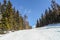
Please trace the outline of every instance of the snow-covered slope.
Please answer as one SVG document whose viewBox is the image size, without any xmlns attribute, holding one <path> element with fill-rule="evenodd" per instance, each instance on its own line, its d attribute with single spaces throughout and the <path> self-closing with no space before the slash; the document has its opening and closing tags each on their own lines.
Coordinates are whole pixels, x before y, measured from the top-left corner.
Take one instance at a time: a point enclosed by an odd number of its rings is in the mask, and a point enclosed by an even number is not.
<svg viewBox="0 0 60 40">
<path fill-rule="evenodd" d="M 44 27 L 38 28 L 27 30 L 22 30 L 14 32 L 9 33 L 4 35 L 5 36 L 0 37 L 0 40 L 60 40 L 60 27 L 57 26 L 55 29 L 55 26 L 51 27 L 50 26 L 46 26 Z"/>
</svg>

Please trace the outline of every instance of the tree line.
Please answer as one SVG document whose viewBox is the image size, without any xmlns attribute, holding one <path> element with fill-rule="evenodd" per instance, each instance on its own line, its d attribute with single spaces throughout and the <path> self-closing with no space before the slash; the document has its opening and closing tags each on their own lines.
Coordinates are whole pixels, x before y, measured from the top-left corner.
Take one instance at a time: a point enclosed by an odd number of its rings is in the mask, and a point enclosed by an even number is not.
<svg viewBox="0 0 60 40">
<path fill-rule="evenodd" d="M 41 18 L 38 19 L 36 25 L 36 27 L 42 27 L 46 25 L 51 24 L 60 23 L 60 5 L 59 4 L 54 1 L 56 0 L 52 0 L 51 3 L 51 9 L 49 6 L 49 8 L 45 10 L 44 15 L 42 13 Z"/>
<path fill-rule="evenodd" d="M 0 1 L 0 33 L 3 33 L 5 31 L 13 31 L 14 29 L 14 31 L 18 30 L 29 29 L 31 28 L 29 24 L 26 22 L 27 24 L 24 23 L 25 21 L 24 17 L 22 17 L 19 11 L 14 8 L 16 7 L 13 8 L 11 3 L 10 0 L 8 1 L 4 0 L 2 5 Z M 29 26 L 24 26 L 27 25 Z"/>
</svg>

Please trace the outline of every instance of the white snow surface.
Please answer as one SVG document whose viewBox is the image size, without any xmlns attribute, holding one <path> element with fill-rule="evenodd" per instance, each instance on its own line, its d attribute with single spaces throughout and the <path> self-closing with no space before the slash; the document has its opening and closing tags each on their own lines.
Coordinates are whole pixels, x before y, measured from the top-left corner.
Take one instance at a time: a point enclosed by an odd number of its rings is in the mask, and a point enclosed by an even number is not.
<svg viewBox="0 0 60 40">
<path fill-rule="evenodd" d="M 0 40 L 60 40 L 60 27 L 58 26 L 57 25 L 55 29 L 55 26 L 44 26 L 46 27 L 37 28 L 26 30 L 22 30 L 14 32 L 12 32 L 8 33 L 3 36 L 0 37 Z"/>
</svg>

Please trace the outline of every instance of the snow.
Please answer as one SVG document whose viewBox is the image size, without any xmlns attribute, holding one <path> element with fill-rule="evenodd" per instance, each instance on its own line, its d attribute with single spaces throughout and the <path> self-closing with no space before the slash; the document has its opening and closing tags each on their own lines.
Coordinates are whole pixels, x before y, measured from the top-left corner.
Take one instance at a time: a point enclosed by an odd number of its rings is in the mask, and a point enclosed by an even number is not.
<svg viewBox="0 0 60 40">
<path fill-rule="evenodd" d="M 0 37 L 0 40 L 60 40 L 60 27 L 58 26 L 56 26 L 52 25 L 54 26 L 48 25 L 50 26 L 47 26 L 39 28 L 32 29 L 26 30 L 22 30 L 14 32 L 12 32 L 5 34 L 5 35 Z M 56 25 L 56 24 L 55 23 L 55 25 Z"/>
</svg>

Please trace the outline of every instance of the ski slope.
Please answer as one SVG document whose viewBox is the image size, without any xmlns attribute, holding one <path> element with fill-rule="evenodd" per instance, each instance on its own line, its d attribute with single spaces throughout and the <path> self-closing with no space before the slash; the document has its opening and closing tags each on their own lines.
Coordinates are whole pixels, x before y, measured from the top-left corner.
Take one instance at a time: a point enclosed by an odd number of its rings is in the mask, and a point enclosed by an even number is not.
<svg viewBox="0 0 60 40">
<path fill-rule="evenodd" d="M 44 27 L 38 28 L 27 30 L 19 30 L 21 31 L 11 32 L 6 34 L 0 37 L 0 40 L 60 40 L 60 27 L 58 26 L 54 26 L 48 25 L 50 26 L 46 26 Z M 56 25 L 56 24 L 55 23 L 55 25 Z"/>
</svg>

